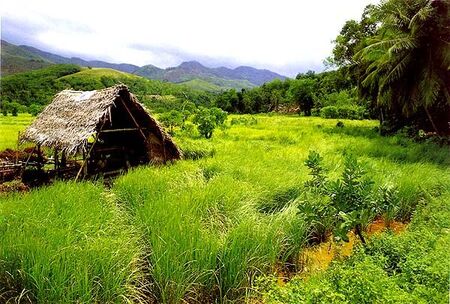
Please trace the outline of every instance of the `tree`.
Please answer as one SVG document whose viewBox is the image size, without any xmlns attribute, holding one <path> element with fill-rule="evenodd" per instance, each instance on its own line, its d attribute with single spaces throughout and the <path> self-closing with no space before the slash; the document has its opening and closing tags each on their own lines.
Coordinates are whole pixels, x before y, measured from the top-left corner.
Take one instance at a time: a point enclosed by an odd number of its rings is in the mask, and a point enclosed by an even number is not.
<svg viewBox="0 0 450 304">
<path fill-rule="evenodd" d="M 381 24 L 375 36 L 367 41 L 368 45 L 356 54 L 356 58 L 366 67 L 362 84 L 366 92 L 372 92 L 376 97 L 377 103 L 395 113 L 399 113 L 408 117 L 416 116 L 427 118 L 431 129 L 438 133 L 450 133 L 448 118 L 450 114 L 450 75 L 448 71 L 450 64 L 450 34 L 448 26 L 450 5 L 448 1 L 426 0 L 387 0 L 377 7 L 374 14 Z"/>
<path fill-rule="evenodd" d="M 236 111 L 238 103 L 239 103 L 239 97 L 236 91 L 237 90 L 232 89 L 231 90 L 223 92 L 224 93 L 219 94 L 216 100 L 216 106 L 226 111 Z"/>
<path fill-rule="evenodd" d="M 182 126 L 182 125 L 184 121 L 183 117 L 183 113 L 179 113 L 181 112 L 175 110 L 171 110 L 171 111 L 165 113 L 160 116 L 159 119 L 163 125 L 169 128 L 169 132 L 173 135 L 173 128 L 176 127 Z"/>
<path fill-rule="evenodd" d="M 311 110 L 314 105 L 314 89 L 316 84 L 316 80 L 309 78 L 304 79 L 299 79 L 291 82 L 291 86 L 289 90 L 292 102 L 299 105 L 299 112 L 304 112 L 305 116 L 311 116 Z"/>
<path fill-rule="evenodd" d="M 11 111 L 12 116 L 18 116 L 18 113 L 21 105 L 19 103 L 15 102 L 11 102 L 9 105 L 10 113 Z"/>
<path fill-rule="evenodd" d="M 227 112 L 226 112 L 219 108 L 215 107 L 214 107 L 209 110 L 210 114 L 211 115 L 215 118 L 214 119 L 216 126 L 219 126 L 224 124 L 227 118 Z"/>
<path fill-rule="evenodd" d="M 208 139 L 211 138 L 216 125 L 215 122 L 215 117 L 210 113 L 209 109 L 201 107 L 194 116 L 193 123 L 197 125 L 198 130 L 201 135 Z"/>
<path fill-rule="evenodd" d="M 32 104 L 28 107 L 28 111 L 31 115 L 36 116 L 42 111 L 43 108 L 44 107 L 38 104 L 34 103 Z"/>
<path fill-rule="evenodd" d="M 198 130 L 201 135 L 208 139 L 212 137 L 213 132 L 215 128 L 224 124 L 226 120 L 227 116 L 226 112 L 218 108 L 214 107 L 210 109 L 202 107 L 200 107 L 197 112 L 194 116 L 193 123 L 197 125 Z"/>
</svg>

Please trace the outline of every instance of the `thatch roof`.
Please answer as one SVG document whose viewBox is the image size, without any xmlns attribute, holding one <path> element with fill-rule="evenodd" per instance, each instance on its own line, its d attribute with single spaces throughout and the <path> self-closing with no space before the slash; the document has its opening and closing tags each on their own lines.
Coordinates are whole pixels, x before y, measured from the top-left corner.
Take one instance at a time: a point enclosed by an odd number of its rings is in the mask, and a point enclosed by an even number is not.
<svg viewBox="0 0 450 304">
<path fill-rule="evenodd" d="M 162 128 L 156 120 L 148 114 L 143 105 L 139 103 L 136 97 L 131 93 L 125 85 L 117 85 L 112 87 L 101 90 L 91 91 L 82 91 L 64 90 L 55 95 L 54 99 L 37 117 L 21 136 L 21 142 L 33 142 L 39 145 L 58 149 L 65 152 L 69 155 L 78 153 L 86 149 L 86 145 L 89 137 L 98 132 L 104 119 L 110 118 L 111 114 L 111 107 L 115 106 L 115 101 L 121 96 L 127 96 L 128 102 L 131 102 L 133 106 L 146 113 L 146 125 L 141 127 L 151 128 L 154 134 L 164 142 L 166 147 L 175 157 L 171 158 L 180 158 L 181 153 L 168 134 Z"/>
</svg>

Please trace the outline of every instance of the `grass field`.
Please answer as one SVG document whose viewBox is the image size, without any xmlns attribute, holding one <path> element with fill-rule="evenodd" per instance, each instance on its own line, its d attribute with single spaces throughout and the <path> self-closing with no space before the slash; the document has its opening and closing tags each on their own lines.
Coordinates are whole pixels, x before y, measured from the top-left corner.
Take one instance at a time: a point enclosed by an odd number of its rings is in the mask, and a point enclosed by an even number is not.
<svg viewBox="0 0 450 304">
<path fill-rule="evenodd" d="M 153 299 L 162 303 L 243 301 L 254 294 L 255 278 L 272 274 L 286 261 L 294 262 L 308 243 L 307 224 L 298 213 L 298 197 L 302 194 L 304 182 L 310 178 L 304 162 L 310 150 L 320 151 L 332 178 L 341 174 L 344 154 L 356 155 L 377 186 L 387 183 L 398 186 L 400 199 L 396 213 L 397 219 L 408 219 L 413 216 L 414 227 L 404 238 L 419 234 L 425 223 L 433 213 L 426 214 L 427 203 L 438 201 L 440 206 L 448 211 L 450 182 L 450 155 L 447 148 L 426 143 L 418 144 L 399 136 L 381 138 L 374 129 L 379 123 L 372 121 L 344 121 L 344 128 L 336 128 L 336 120 L 293 116 L 258 115 L 256 125 L 236 124 L 225 130 L 217 131 L 210 141 L 180 133 L 174 138 L 189 155 L 204 153 L 215 156 L 192 160 L 185 160 L 163 167 L 140 167 L 117 179 L 109 190 L 100 183 L 61 183 L 24 194 L 0 198 L 0 287 L 0 298 L 18 298 L 24 290 L 26 296 L 39 302 L 61 302 L 116 303 Z M 308 301 L 300 295 L 315 288 L 285 286 L 281 289 L 271 283 L 261 292 L 261 300 L 278 303 Z M 429 249 L 438 258 L 448 239 L 438 237 L 450 228 L 447 221 L 437 218 L 439 228 L 433 230 L 438 240 Z M 422 291 L 415 294 L 417 302 L 428 302 L 432 281 L 420 281 Z M 9 137 L 1 143 L 4 147 L 13 146 L 14 128 L 24 127 L 25 121 L 19 124 L 7 123 Z M 434 282 L 441 280 L 446 271 L 443 263 L 435 263 Z M 403 285 L 386 281 L 385 287 L 399 288 L 406 293 L 417 285 Z M 337 300 L 359 303 L 357 297 L 346 297 L 335 292 Z M 442 284 L 435 288 L 437 295 L 430 299 L 442 299 Z M 358 281 L 347 283 L 346 288 L 358 290 Z M 419 248 L 415 253 L 418 260 L 425 252 Z M 360 271 L 370 273 L 371 268 L 364 264 Z M 333 279 L 331 275 L 325 279 L 317 279 L 318 284 Z M 421 218 L 413 215 L 418 205 Z M 411 243 L 399 241 L 405 249 Z M 382 299 L 383 292 L 381 288 L 376 290 Z M 408 278 L 414 279 L 414 269 L 411 265 L 412 273 Z"/>
<path fill-rule="evenodd" d="M 10 115 L 6 116 L 0 115 L 0 151 L 9 148 L 13 149 L 17 149 L 18 132 L 23 131 L 32 121 L 35 118 L 29 114 L 20 114 L 16 117 Z"/>
</svg>

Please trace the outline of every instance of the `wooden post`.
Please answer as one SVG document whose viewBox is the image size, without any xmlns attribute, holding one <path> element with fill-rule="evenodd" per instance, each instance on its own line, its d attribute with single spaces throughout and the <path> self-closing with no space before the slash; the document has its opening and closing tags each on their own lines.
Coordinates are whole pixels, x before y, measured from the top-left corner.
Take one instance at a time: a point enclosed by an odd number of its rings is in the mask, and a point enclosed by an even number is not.
<svg viewBox="0 0 450 304">
<path fill-rule="evenodd" d="M 41 170 L 43 166 L 43 158 L 41 149 L 41 145 L 39 143 L 37 146 L 38 162 L 38 170 Z"/>
<path fill-rule="evenodd" d="M 97 135 L 87 155 L 86 156 L 84 148 L 83 150 L 83 161 L 82 165 L 79 170 L 76 176 L 75 181 L 75 183 L 78 179 L 83 169 L 84 169 L 84 176 L 88 175 L 87 174 L 87 164 L 86 164 L 93 149 L 93 148 L 97 142 L 97 141 L 104 126 L 106 120 L 103 120 L 103 122 L 99 130 L 98 129 Z"/>
<path fill-rule="evenodd" d="M 84 166 L 83 167 L 83 176 L 87 176 L 88 170 L 88 161 L 90 153 L 92 150 L 93 145 L 92 145 L 90 150 L 88 154 L 89 155 L 85 155 L 85 151 L 83 151 Z"/>
<path fill-rule="evenodd" d="M 164 164 L 166 164 L 167 158 L 166 154 L 165 139 L 164 135 L 161 131 L 162 140 L 163 150 Z"/>
<path fill-rule="evenodd" d="M 18 159 L 19 147 L 20 149 L 19 145 L 20 141 L 20 136 L 21 132 L 19 130 L 18 135 L 17 143 L 16 156 L 15 162 L 17 165 L 18 161 Z"/>
<path fill-rule="evenodd" d="M 66 158 L 66 154 L 64 150 L 62 150 L 61 154 L 61 158 L 60 167 L 65 168 L 66 166 L 67 159 Z"/>
<path fill-rule="evenodd" d="M 58 150 L 56 147 L 54 150 L 54 169 L 57 170 L 59 169 L 58 152 Z"/>
</svg>

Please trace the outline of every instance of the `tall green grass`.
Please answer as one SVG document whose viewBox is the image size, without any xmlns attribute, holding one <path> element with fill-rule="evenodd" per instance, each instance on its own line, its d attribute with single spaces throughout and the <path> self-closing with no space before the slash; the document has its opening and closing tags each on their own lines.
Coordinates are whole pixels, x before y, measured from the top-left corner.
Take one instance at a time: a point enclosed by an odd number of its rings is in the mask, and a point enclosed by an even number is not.
<svg viewBox="0 0 450 304">
<path fill-rule="evenodd" d="M 324 165 L 329 171 L 330 178 L 335 179 L 341 174 L 343 155 L 350 153 L 358 157 L 377 186 L 388 183 L 398 186 L 401 204 L 396 215 L 398 219 L 408 219 L 417 206 L 429 196 L 436 197 L 450 188 L 449 157 L 448 148 L 425 144 L 417 144 L 401 137 L 382 138 L 373 129 L 378 123 L 373 121 L 344 121 L 344 128 L 336 128 L 336 120 L 273 115 L 259 115 L 257 125 L 234 125 L 225 130 L 218 130 L 211 140 L 179 136 L 174 139 L 197 160 L 185 160 L 162 167 L 140 167 L 117 179 L 111 189 L 111 196 L 108 200 L 102 193 L 107 192 L 100 185 L 63 183 L 22 196 L 10 197 L 0 203 L 1 232 L 0 241 L 1 260 L 10 273 L 14 273 L 15 282 L 43 301 L 113 302 L 135 297 L 139 292 L 138 280 L 146 284 L 145 295 L 163 303 L 200 302 L 223 302 L 243 300 L 252 288 L 255 278 L 262 273 L 271 273 L 286 262 L 295 263 L 307 240 L 308 225 L 298 214 L 297 197 L 301 195 L 304 182 L 309 178 L 304 162 L 310 150 L 317 150 L 324 158 Z M 96 282 L 97 278 L 112 280 L 108 292 Z M 42 252 L 34 244 L 36 236 L 40 243 L 50 242 L 42 248 L 52 248 Z M 70 252 L 63 260 L 55 258 L 62 247 Z M 90 241 L 102 244 L 101 248 L 93 249 Z M 83 272 L 89 270 L 84 283 L 79 277 Z M 51 211 L 57 206 L 69 212 Z M 13 246 L 15 239 L 23 246 Z M 48 269 L 42 274 L 35 269 Z M 38 226 L 36 235 L 30 231 Z M 22 233 L 24 224 L 28 228 Z"/>
<path fill-rule="evenodd" d="M 88 183 L 58 183 L 50 187 L 36 190 L 29 194 L 7 197 L 0 200 L 0 302 L 13 299 L 18 302 L 22 299 L 29 299 L 33 302 L 44 303 L 119 303 L 140 299 L 139 282 L 143 277 L 141 257 L 142 252 L 138 242 L 139 234 L 124 221 L 124 215 L 111 200 L 107 198 L 101 187 Z"/>
<path fill-rule="evenodd" d="M 260 116 L 256 125 L 248 126 L 234 126 L 224 132 L 217 133 L 212 140 L 176 138 L 183 145 L 186 140 L 190 147 L 200 150 L 213 147 L 216 151 L 215 157 L 183 162 L 164 168 L 140 168 L 119 179 L 113 188 L 122 203 L 135 215 L 136 224 L 143 232 L 151 252 L 149 259 L 155 284 L 155 293 L 163 302 L 172 303 L 188 298 L 205 298 L 206 294 L 214 299 L 223 301 L 243 298 L 251 286 L 255 275 L 272 271 L 277 263 L 290 260 L 294 262 L 306 240 L 306 226 L 296 214 L 295 198 L 300 195 L 302 185 L 308 177 L 303 163 L 309 150 L 315 149 L 323 154 L 331 176 L 337 176 L 341 173 L 343 154 L 352 153 L 361 159 L 378 186 L 389 182 L 399 187 L 401 202 L 397 218 L 407 219 L 426 192 L 438 192 L 450 184 L 450 176 L 446 175 L 446 164 L 450 159 L 444 148 L 433 147 L 431 155 L 423 157 L 423 146 L 406 140 L 406 144 L 398 139 L 380 137 L 373 129 L 377 122 L 361 121 L 345 121 L 345 128 L 335 128 L 336 121 L 319 119 L 276 116 L 272 117 Z"/>
</svg>

